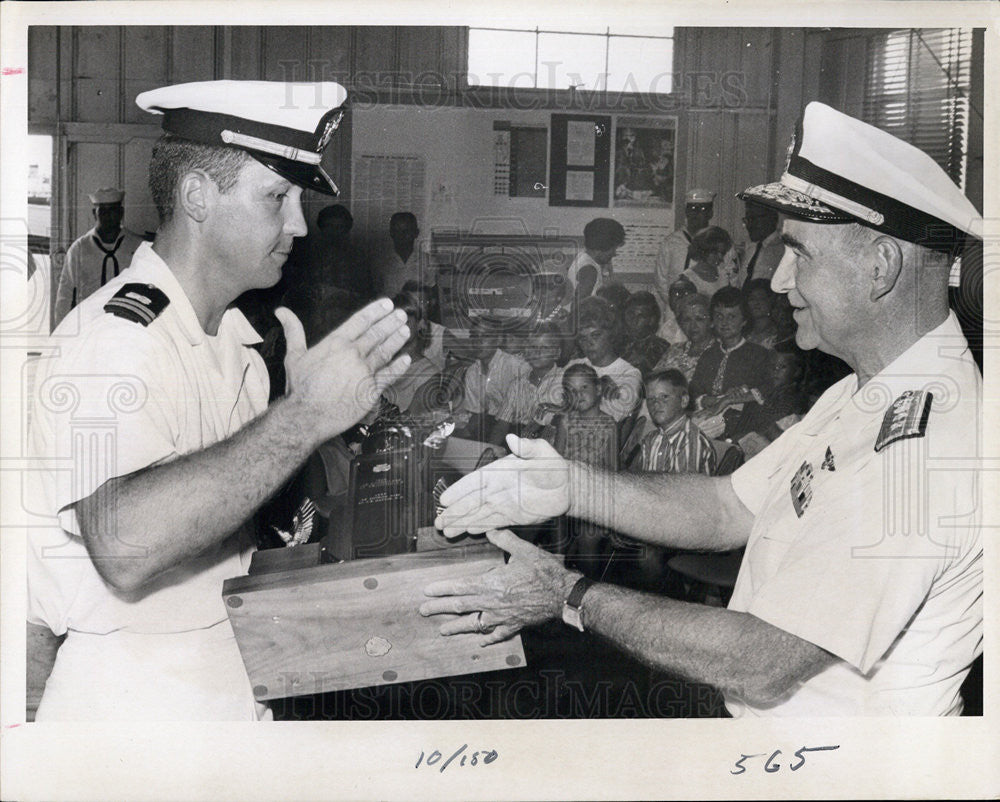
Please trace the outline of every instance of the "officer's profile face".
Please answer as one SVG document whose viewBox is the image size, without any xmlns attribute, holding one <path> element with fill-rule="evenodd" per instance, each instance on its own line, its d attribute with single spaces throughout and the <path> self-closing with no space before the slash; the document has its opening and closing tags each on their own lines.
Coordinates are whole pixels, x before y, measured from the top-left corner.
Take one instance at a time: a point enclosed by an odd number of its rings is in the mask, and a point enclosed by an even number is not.
<svg viewBox="0 0 1000 802">
<path fill-rule="evenodd" d="M 225 266 L 224 273 L 233 288 L 241 290 L 270 287 L 280 280 L 282 266 L 288 257 L 295 237 L 304 236 L 307 231 L 301 205 L 302 189 L 253 159 L 242 166 L 235 183 L 228 192 L 222 193 L 209 178 L 204 190 L 208 212 L 204 229 L 210 241 L 207 245 L 216 259 Z"/>
<path fill-rule="evenodd" d="M 871 333 L 860 330 L 858 310 L 868 299 L 868 289 L 858 266 L 865 263 L 863 256 L 864 245 L 850 239 L 854 226 L 811 223 L 787 217 L 782 223 L 782 240 L 785 245 L 785 253 L 772 278 L 771 285 L 774 292 L 787 293 L 796 326 L 796 344 L 806 350 L 816 348 L 850 361 L 851 344 L 859 337 L 870 338 Z"/>
</svg>

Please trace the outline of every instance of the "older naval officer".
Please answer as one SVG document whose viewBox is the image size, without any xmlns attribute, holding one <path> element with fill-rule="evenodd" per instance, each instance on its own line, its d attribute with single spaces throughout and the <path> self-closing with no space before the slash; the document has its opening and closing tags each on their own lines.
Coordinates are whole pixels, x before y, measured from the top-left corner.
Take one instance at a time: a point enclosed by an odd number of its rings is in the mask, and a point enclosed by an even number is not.
<svg viewBox="0 0 1000 802">
<path fill-rule="evenodd" d="M 221 598 L 222 581 L 245 572 L 253 546 L 246 522 L 322 442 L 354 425 L 410 361 L 392 357 L 408 338 L 405 315 L 385 299 L 370 304 L 308 350 L 300 321 L 287 309 L 277 310 L 288 342 L 286 395 L 268 408 L 268 379 L 263 361 L 253 347 L 261 338 L 232 303 L 244 291 L 276 284 L 294 239 L 307 233 L 300 200 L 304 189 L 337 194 L 320 160 L 340 120 L 347 92 L 339 85 L 220 81 L 169 86 L 140 94 L 137 105 L 162 117 L 164 132 L 151 158 L 150 185 L 161 221 L 155 243 L 140 245 L 130 267 L 76 307 L 51 338 L 55 354 L 41 370 L 30 436 L 33 455 L 46 462 L 42 492 L 54 526 L 31 533 L 28 558 L 29 623 L 65 635 L 37 713 L 37 720 L 229 720 L 267 717 L 267 709 L 255 702 Z"/>
<path fill-rule="evenodd" d="M 508 564 L 476 579 L 429 585 L 421 613 L 467 613 L 440 627 L 443 633 L 480 630 L 489 643 L 560 614 L 568 624 L 599 634 L 647 663 L 721 688 L 731 715 L 947 715 L 961 712 L 960 685 L 982 647 L 982 551 L 977 466 L 980 432 L 981 378 L 947 299 L 948 266 L 966 235 L 981 236 L 981 218 L 961 192 L 929 157 L 909 144 L 819 103 L 810 103 L 780 182 L 748 189 L 740 196 L 782 211 L 785 255 L 771 281 L 774 290 L 788 294 L 797 322 L 797 343 L 839 356 L 855 370 L 821 397 L 803 420 L 730 477 L 611 474 L 586 484 L 573 476 L 596 469 L 564 460 L 543 442 L 510 438 L 512 455 L 464 478 L 444 492 L 438 525 L 447 535 L 482 532 L 511 555 Z M 559 559 L 496 527 L 537 521 L 565 513 L 597 522 L 654 544 L 685 549 L 746 550 L 728 610 L 684 603 L 589 580 L 563 567 Z M 574 486 L 608 486 L 608 499 L 579 498 L 571 493 Z"/>
</svg>

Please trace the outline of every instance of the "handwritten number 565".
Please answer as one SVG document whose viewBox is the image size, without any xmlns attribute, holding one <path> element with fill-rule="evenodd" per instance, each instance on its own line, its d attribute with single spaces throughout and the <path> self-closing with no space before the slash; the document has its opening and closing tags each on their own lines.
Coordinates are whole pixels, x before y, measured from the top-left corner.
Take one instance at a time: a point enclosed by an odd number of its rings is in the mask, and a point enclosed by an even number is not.
<svg viewBox="0 0 1000 802">
<path fill-rule="evenodd" d="M 808 752 L 838 750 L 840 745 L 831 746 L 809 747 L 804 746 L 793 752 L 798 761 L 787 764 L 790 771 L 798 771 L 805 763 L 804 753 Z M 748 770 L 744 763 L 751 758 L 763 756 L 768 753 L 760 753 L 756 754 L 741 754 L 741 758 L 734 763 L 735 770 L 731 770 L 731 774 L 735 775 L 744 774 Z M 764 764 L 764 771 L 768 773 L 774 773 L 779 771 L 782 765 L 776 760 L 782 753 L 780 749 L 771 753 Z"/>
</svg>

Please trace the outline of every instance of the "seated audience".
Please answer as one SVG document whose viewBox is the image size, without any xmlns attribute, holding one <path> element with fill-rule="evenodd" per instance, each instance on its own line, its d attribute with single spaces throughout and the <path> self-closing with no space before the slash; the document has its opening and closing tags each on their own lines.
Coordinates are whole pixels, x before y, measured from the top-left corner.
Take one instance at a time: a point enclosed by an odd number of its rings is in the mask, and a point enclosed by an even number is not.
<svg viewBox="0 0 1000 802">
<path fill-rule="evenodd" d="M 617 282 L 612 282 L 603 286 L 594 292 L 594 296 L 603 300 L 607 303 L 615 315 L 618 334 L 615 348 L 620 352 L 624 350 L 627 337 L 624 324 L 624 314 L 625 306 L 632 293 L 622 284 Z"/>
<path fill-rule="evenodd" d="M 652 373 L 645 381 L 645 396 L 651 419 L 656 428 L 645 436 L 641 445 L 641 470 L 645 472 L 668 473 L 703 473 L 709 476 L 715 471 L 716 455 L 710 440 L 686 413 L 689 405 L 688 382 L 676 368 Z"/>
<path fill-rule="evenodd" d="M 420 297 L 410 292 L 401 292 L 392 298 L 395 308 L 404 310 L 407 315 L 407 323 L 410 333 L 408 341 L 400 350 L 400 354 L 408 354 L 411 358 L 411 362 L 405 373 L 383 392 L 383 396 L 405 415 L 408 411 L 414 395 L 418 388 L 439 371 L 439 366 L 426 357 L 425 353 L 429 340 L 429 328 L 423 316 L 423 308 Z"/>
<path fill-rule="evenodd" d="M 505 402 L 512 387 L 530 373 L 531 367 L 526 361 L 503 350 L 504 334 L 485 321 L 477 321 L 471 330 L 469 339 L 463 343 L 463 348 L 472 357 L 472 362 L 463 368 L 464 386 L 464 408 L 473 415 L 467 428 L 459 434 L 464 437 L 484 441 L 493 433 L 496 413 Z"/>
<path fill-rule="evenodd" d="M 748 402 L 744 407 L 741 414 L 727 426 L 724 436 L 740 444 L 748 458 L 761 450 L 763 446 L 779 437 L 783 431 L 796 422 L 807 412 L 810 404 L 803 387 L 805 371 L 805 354 L 792 343 L 782 343 L 775 347 L 772 360 L 771 388 L 766 392 L 761 403 L 756 401 Z"/>
<path fill-rule="evenodd" d="M 533 333 L 528 342 L 521 346 L 520 355 L 530 366 L 530 371 L 513 384 L 496 414 L 496 429 L 489 442 L 503 443 L 506 433 L 514 432 L 522 436 L 530 436 L 537 432 L 539 426 L 550 423 L 553 412 L 561 408 L 563 399 L 562 386 L 562 369 L 559 364 L 565 338 L 558 326 L 550 323 L 544 323 Z"/>
<path fill-rule="evenodd" d="M 661 316 L 659 306 L 654 295 L 647 291 L 633 293 L 625 304 L 624 313 L 624 327 L 627 335 L 623 358 L 635 367 L 644 375 L 649 373 L 670 348 L 670 343 L 657 335 Z"/>
<path fill-rule="evenodd" d="M 711 303 L 706 296 L 695 293 L 682 296 L 677 305 L 677 318 L 687 340 L 679 345 L 673 345 L 654 367 L 654 371 L 678 369 L 690 383 L 701 355 L 715 342 L 715 336 L 712 328 L 709 308 Z"/>
<path fill-rule="evenodd" d="M 711 323 L 718 339 L 700 357 L 690 384 L 690 390 L 697 408 L 696 422 L 712 436 L 719 436 L 725 427 L 725 418 L 738 414 L 744 403 L 755 400 L 760 401 L 770 386 L 770 366 L 771 352 L 762 346 L 747 341 L 742 333 L 745 324 L 742 293 L 734 287 L 727 287 L 716 292 L 710 303 Z"/>
<path fill-rule="evenodd" d="M 771 291 L 769 279 L 757 278 L 749 281 L 744 288 L 746 315 L 748 320 L 745 330 L 745 336 L 748 341 L 762 345 L 767 348 L 772 348 L 778 340 L 780 332 L 772 316 L 772 311 L 778 294 Z"/>
<path fill-rule="evenodd" d="M 603 388 L 601 404 L 601 410 L 619 422 L 634 411 L 640 401 L 641 373 L 619 355 L 614 345 L 617 334 L 615 314 L 605 302 L 595 297 L 581 301 L 578 322 L 577 344 L 584 358 L 572 360 L 569 365 L 582 363 L 593 367 L 601 378 Z"/>
<path fill-rule="evenodd" d="M 732 239 L 726 230 L 716 226 L 710 226 L 695 234 L 689 246 L 690 264 L 680 275 L 691 281 L 697 291 L 710 297 L 721 288 L 731 286 L 734 279 L 731 265 L 727 258 L 732 248 Z"/>
<path fill-rule="evenodd" d="M 643 437 L 638 458 L 629 467 L 634 472 L 714 474 L 716 466 L 716 453 L 711 441 L 688 416 L 689 397 L 686 378 L 676 368 L 652 373 L 645 381 L 645 399 L 655 428 Z M 684 588 L 682 579 L 668 568 L 667 561 L 675 552 L 635 541 L 630 538 L 613 533 L 610 538 L 615 547 L 614 558 L 609 568 L 609 579 L 639 589 L 682 597 Z"/>
<path fill-rule="evenodd" d="M 582 363 L 568 365 L 563 374 L 564 412 L 555 416 L 548 430 L 555 449 L 566 458 L 613 470 L 618 468 L 618 449 L 617 426 L 613 418 L 601 411 L 602 385 L 595 368 Z M 567 564 L 577 565 L 583 570 L 596 570 L 597 562 L 606 552 L 609 531 L 602 527 L 569 519 L 568 526 Z M 597 498 L 610 493 L 610 488 L 600 481 L 595 485 L 592 475 L 581 478 L 589 486 L 576 489 Z"/>
</svg>

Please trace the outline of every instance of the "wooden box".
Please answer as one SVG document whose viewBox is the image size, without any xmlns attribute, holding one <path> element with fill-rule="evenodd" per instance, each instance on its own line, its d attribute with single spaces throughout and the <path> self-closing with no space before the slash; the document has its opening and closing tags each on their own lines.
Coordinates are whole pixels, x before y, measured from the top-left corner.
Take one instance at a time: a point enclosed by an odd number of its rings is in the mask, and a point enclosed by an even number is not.
<svg viewBox="0 0 1000 802">
<path fill-rule="evenodd" d="M 477 575 L 503 563 L 503 553 L 489 543 L 322 565 L 319 544 L 286 549 L 256 567 L 268 571 L 225 581 L 223 596 L 255 697 L 262 700 L 520 667 L 525 661 L 520 637 L 481 648 L 479 634 L 441 635 L 438 628 L 453 616 L 439 615 L 426 618 L 418 613 L 426 585 L 437 580 Z M 280 571 L 282 561 L 293 568 Z"/>
</svg>

